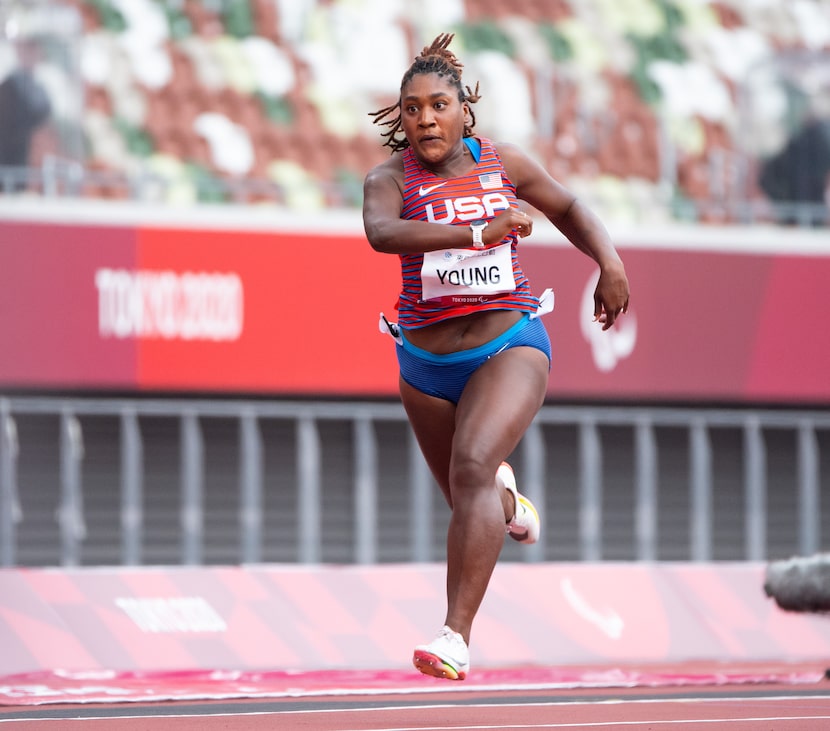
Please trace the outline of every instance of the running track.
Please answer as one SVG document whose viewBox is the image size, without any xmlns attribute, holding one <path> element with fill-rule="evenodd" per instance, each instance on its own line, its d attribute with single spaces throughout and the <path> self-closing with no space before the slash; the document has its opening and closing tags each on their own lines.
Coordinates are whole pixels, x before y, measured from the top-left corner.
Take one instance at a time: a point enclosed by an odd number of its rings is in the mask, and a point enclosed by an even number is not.
<svg viewBox="0 0 830 731">
<path fill-rule="evenodd" d="M 313 694 L 278 698 L 160 702 L 53 704 L 37 706 L 0 706 L 0 731 L 70 729 L 77 731 L 215 731 L 305 729 L 316 731 L 405 731 L 507 729 L 620 729 L 628 731 L 675 731 L 689 729 L 741 731 L 814 731 L 830 729 L 830 681 L 823 678 L 818 667 L 816 680 L 733 684 L 716 680 L 718 669 L 713 669 L 712 684 L 679 684 L 666 687 L 600 688 L 541 688 L 508 683 L 479 686 L 428 680 L 426 686 L 415 676 L 411 688 L 379 693 L 332 688 L 315 690 Z"/>
</svg>

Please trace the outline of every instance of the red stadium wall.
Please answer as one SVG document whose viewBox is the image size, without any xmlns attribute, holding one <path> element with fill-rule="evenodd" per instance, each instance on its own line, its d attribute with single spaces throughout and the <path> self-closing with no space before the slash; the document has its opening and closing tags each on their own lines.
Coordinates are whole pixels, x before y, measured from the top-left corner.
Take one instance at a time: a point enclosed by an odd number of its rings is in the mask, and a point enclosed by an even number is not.
<svg viewBox="0 0 830 731">
<path fill-rule="evenodd" d="M 396 365 L 391 340 L 377 332 L 379 310 L 393 316 L 398 283 L 398 259 L 372 252 L 358 226 L 312 231 L 190 224 L 100 223 L 0 220 L 0 389 L 243 393 L 281 395 L 396 396 Z M 716 234 L 699 228 L 702 245 L 686 232 L 689 246 L 663 245 L 632 233 L 621 246 L 632 287 L 632 308 L 619 327 L 604 333 L 592 322 L 590 294 L 596 273 L 592 262 L 539 225 L 535 234 L 521 246 L 524 266 L 538 292 L 550 285 L 556 292 L 556 309 L 543 319 L 552 337 L 554 358 L 549 399 L 680 400 L 830 404 L 830 343 L 821 308 L 830 278 L 830 238 L 810 231 L 807 245 L 754 246 L 749 233 L 719 245 Z M 795 232 L 775 234 L 790 240 Z"/>
</svg>

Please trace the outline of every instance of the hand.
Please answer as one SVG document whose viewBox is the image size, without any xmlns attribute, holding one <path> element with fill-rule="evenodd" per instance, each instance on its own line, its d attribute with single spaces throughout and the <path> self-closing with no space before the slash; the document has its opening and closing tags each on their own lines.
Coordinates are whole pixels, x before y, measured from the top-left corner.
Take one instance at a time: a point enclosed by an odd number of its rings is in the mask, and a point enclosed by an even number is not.
<svg viewBox="0 0 830 731">
<path fill-rule="evenodd" d="M 521 210 L 511 209 L 512 215 L 513 223 L 519 237 L 524 238 L 528 237 L 532 233 L 533 225 L 533 220 L 530 215 Z"/>
<path fill-rule="evenodd" d="M 601 268 L 600 277 L 594 293 L 594 321 L 602 322 L 602 330 L 607 330 L 613 326 L 618 316 L 628 311 L 629 301 L 629 284 L 622 263 L 618 262 L 611 266 Z"/>
<path fill-rule="evenodd" d="M 525 212 L 517 208 L 510 208 L 496 215 L 489 223 L 484 232 L 484 241 L 487 246 L 500 243 L 514 230 L 523 238 L 528 236 L 532 233 L 533 225 L 533 219 Z"/>
</svg>

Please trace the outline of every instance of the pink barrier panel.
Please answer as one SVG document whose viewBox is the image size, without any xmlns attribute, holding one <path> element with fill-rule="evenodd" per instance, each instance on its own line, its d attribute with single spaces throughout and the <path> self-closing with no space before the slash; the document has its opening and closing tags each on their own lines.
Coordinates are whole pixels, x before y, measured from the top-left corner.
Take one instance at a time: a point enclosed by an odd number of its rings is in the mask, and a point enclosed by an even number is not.
<svg viewBox="0 0 830 731">
<path fill-rule="evenodd" d="M 237 672 L 269 671 L 408 670 L 412 647 L 433 635 L 443 619 L 444 566 L 430 564 L 358 567 L 262 565 L 242 567 L 42 570 L 1 570 L 0 580 L 0 677 L 59 670 L 71 673 L 149 673 L 225 670 Z M 783 612 L 764 593 L 762 564 L 507 564 L 499 564 L 474 629 L 471 650 L 476 669 L 528 666 L 542 667 L 618 663 L 664 663 L 698 661 L 801 661 L 830 659 L 830 621 L 827 617 Z"/>
</svg>

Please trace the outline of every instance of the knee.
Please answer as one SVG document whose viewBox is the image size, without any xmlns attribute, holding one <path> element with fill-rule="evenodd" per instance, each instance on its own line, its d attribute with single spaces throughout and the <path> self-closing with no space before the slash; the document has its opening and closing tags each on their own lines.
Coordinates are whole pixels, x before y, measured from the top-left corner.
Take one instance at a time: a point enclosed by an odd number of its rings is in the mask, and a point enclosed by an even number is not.
<svg viewBox="0 0 830 731">
<path fill-rule="evenodd" d="M 464 454 L 455 454 L 450 465 L 450 485 L 454 494 L 469 493 L 476 490 L 492 488 L 495 483 L 495 475 L 497 467 L 491 464 L 492 459 L 487 459 L 484 455 Z"/>
</svg>

